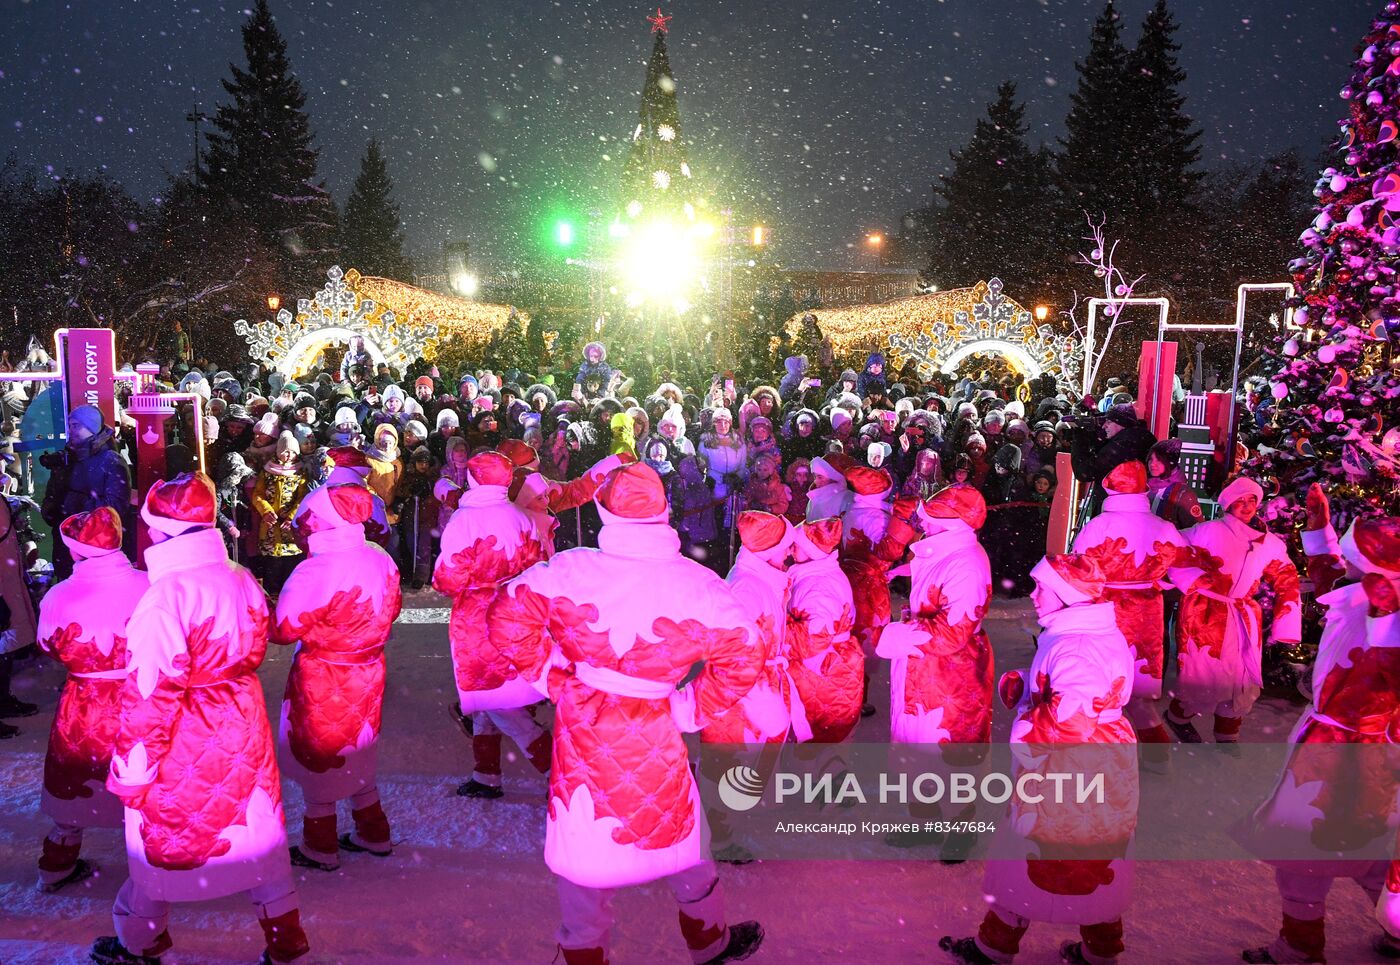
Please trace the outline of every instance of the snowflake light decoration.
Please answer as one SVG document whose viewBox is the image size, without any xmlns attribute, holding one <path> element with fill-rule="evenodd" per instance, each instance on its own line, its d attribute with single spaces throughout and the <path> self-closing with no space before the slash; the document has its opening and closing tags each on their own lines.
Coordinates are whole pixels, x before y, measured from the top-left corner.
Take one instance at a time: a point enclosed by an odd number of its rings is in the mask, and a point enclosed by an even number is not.
<svg viewBox="0 0 1400 965">
<path fill-rule="evenodd" d="M 669 188 L 671 181 L 671 177 L 668 171 L 662 170 L 658 170 L 653 173 L 651 178 L 653 186 L 660 190 L 665 190 Z"/>
<path fill-rule="evenodd" d="M 343 340 L 343 332 L 366 339 L 390 366 L 402 372 L 416 358 L 430 356 L 437 343 L 439 329 L 437 324 L 405 325 L 399 323 L 394 312 L 380 308 L 374 300 L 360 297 L 338 265 L 327 271 L 328 283 L 311 299 L 299 299 L 295 315 L 286 309 L 278 311 L 275 322 L 265 321 L 250 324 L 244 319 L 235 320 L 234 330 L 248 342 L 250 355 L 270 366 L 285 371 L 303 360 L 292 355 L 293 350 L 317 343 L 314 337 L 323 333 L 326 342 Z M 352 270 L 352 282 L 360 276 Z"/>
<path fill-rule="evenodd" d="M 675 128 L 668 124 L 661 124 L 657 130 L 657 135 L 660 140 L 664 142 L 670 142 L 674 140 L 676 136 Z"/>
<path fill-rule="evenodd" d="M 935 319 L 915 335 L 897 331 L 888 335 L 888 345 L 897 367 L 912 359 L 924 380 L 979 350 L 1004 352 L 1069 386 L 1076 385 L 1083 359 L 1083 344 L 1071 335 L 1062 334 L 1049 325 L 1035 325 L 1031 314 L 1005 295 L 1001 279 L 993 278 L 972 290 L 974 296 L 980 288 L 983 294 L 971 304 L 971 312 L 957 309 L 950 320 Z"/>
</svg>

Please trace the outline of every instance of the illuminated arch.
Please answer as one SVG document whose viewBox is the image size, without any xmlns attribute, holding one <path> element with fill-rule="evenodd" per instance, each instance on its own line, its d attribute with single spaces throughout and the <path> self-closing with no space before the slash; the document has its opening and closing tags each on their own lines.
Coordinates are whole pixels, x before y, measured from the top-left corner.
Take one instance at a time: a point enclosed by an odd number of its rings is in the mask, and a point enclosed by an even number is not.
<svg viewBox="0 0 1400 965">
<path fill-rule="evenodd" d="M 946 358 L 940 368 L 941 373 L 949 375 L 954 374 L 962 361 L 976 353 L 996 353 L 1007 357 L 1018 371 L 1030 378 L 1039 377 L 1043 372 L 1042 367 L 1023 347 L 1003 339 L 981 339 L 965 343 Z"/>
<path fill-rule="evenodd" d="M 328 327 L 307 332 L 297 339 L 276 363 L 276 369 L 289 378 L 295 378 L 305 373 L 309 368 L 311 363 L 324 348 L 336 344 L 349 344 L 352 338 L 361 338 L 376 367 L 386 361 L 386 356 L 376 343 L 363 333 L 340 327 Z"/>
</svg>

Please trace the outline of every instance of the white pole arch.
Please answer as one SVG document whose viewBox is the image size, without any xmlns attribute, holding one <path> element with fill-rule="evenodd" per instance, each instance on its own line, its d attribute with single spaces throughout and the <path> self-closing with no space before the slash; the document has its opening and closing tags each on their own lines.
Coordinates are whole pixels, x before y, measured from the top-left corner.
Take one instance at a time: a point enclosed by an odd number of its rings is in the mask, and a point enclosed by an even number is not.
<svg viewBox="0 0 1400 965">
<path fill-rule="evenodd" d="M 979 339 L 962 344 L 941 364 L 940 371 L 946 375 L 954 374 L 959 364 L 972 355 L 979 353 L 997 353 L 1008 357 L 1014 362 L 1017 368 L 1030 378 L 1039 377 L 1043 372 L 1042 367 L 1020 346 L 1012 342 L 1001 339 Z"/>
</svg>

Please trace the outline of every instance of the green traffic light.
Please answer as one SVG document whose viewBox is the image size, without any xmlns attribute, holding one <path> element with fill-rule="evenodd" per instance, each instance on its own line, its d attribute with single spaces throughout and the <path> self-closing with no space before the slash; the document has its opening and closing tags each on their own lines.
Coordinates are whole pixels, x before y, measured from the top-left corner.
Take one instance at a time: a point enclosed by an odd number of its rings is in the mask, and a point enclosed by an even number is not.
<svg viewBox="0 0 1400 965">
<path fill-rule="evenodd" d="M 574 241 L 574 229 L 571 223 L 566 221 L 561 221 L 556 224 L 555 234 L 556 240 L 559 245 L 563 247 L 567 247 L 572 245 Z"/>
</svg>

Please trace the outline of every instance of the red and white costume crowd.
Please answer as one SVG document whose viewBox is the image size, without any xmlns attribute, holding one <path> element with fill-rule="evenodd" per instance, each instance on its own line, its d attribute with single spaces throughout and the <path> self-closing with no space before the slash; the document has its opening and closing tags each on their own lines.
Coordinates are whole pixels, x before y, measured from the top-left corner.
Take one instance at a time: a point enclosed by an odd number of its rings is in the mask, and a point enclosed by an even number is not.
<svg viewBox="0 0 1400 965">
<path fill-rule="evenodd" d="M 1301 633 L 1300 579 L 1281 539 L 1251 525 L 1264 495 L 1259 484 L 1241 476 L 1225 486 L 1220 495 L 1221 519 L 1198 524 L 1184 533 L 1190 550 L 1179 554 L 1170 571 L 1171 582 L 1183 593 L 1177 617 L 1178 679 L 1167 719 L 1183 740 L 1200 741 L 1190 718 L 1203 713 L 1214 713 L 1214 738 L 1221 743 L 1236 743 L 1243 722 L 1262 689 L 1263 609 L 1258 598 L 1261 583 L 1269 583 L 1274 595 L 1270 642 L 1298 643 Z"/>
<path fill-rule="evenodd" d="M 272 632 L 273 643 L 297 646 L 281 712 L 280 742 L 285 775 L 302 787 L 305 803 L 302 844 L 293 850 L 293 860 L 329 871 L 338 865 L 340 846 L 386 856 L 391 851 L 389 826 L 376 785 L 377 748 L 387 667 L 385 648 L 402 603 L 398 568 L 384 548 L 366 540 L 364 524 L 374 515 L 373 493 L 363 485 L 344 483 L 319 487 L 305 499 L 299 525 L 308 553 L 292 572 L 279 595 Z M 336 801 L 351 799 L 354 832 L 337 838 Z"/>
<path fill-rule="evenodd" d="M 531 568 L 508 583 L 487 614 L 491 644 L 513 665 L 519 676 L 556 704 L 556 721 L 544 859 L 558 877 L 562 919 L 557 940 L 569 965 L 607 963 L 613 889 L 665 878 L 678 900 L 681 933 L 696 962 L 711 960 L 735 944 L 756 944 L 762 934 L 754 923 L 727 928 L 705 817 L 681 734 L 699 730 L 736 705 L 760 676 L 764 663 L 756 625 L 724 580 L 681 555 L 678 535 L 670 526 L 664 484 L 650 467 L 634 463 L 611 474 L 595 496 L 602 523 L 598 550 L 571 549 Z M 677 689 L 697 660 L 705 663 L 696 679 Z M 636 593 L 643 580 L 652 591 Z"/>
<path fill-rule="evenodd" d="M 452 602 L 448 632 L 458 710 L 472 722 L 476 769 L 459 794 L 500 797 L 500 735 L 509 735 L 550 782 L 544 860 L 558 878 L 561 957 L 572 965 L 606 965 L 615 889 L 664 879 L 677 898 L 681 936 L 696 963 L 745 958 L 764 937 L 755 921 L 729 926 L 685 734 L 709 744 L 845 743 L 861 718 L 867 653 L 889 661 L 893 744 L 984 745 L 991 741 L 994 691 L 1014 713 L 1010 737 L 1015 771 L 1110 769 L 1106 805 L 1018 802 L 995 841 L 982 886 L 989 905 L 976 936 L 939 943 L 962 962 L 1011 962 L 1032 920 L 1078 925 L 1082 940 L 1062 947 L 1064 960 L 1102 965 L 1119 959 L 1132 879 L 1138 791 L 1135 743 L 1170 740 L 1157 708 L 1164 686 L 1164 588 L 1180 588 L 1179 673 L 1167 724 L 1189 741 L 1194 715 L 1213 713 L 1215 740 L 1231 744 L 1262 686 L 1263 582 L 1272 589 L 1272 640 L 1293 643 L 1301 634 L 1299 579 L 1281 540 L 1252 526 L 1263 490 L 1239 478 L 1221 493 L 1222 518 L 1181 533 L 1151 512 L 1144 465 L 1128 461 L 1106 475 L 1103 513 L 1086 523 L 1069 554 L 1045 557 L 1031 572 L 1040 633 L 1031 666 L 994 682 L 992 647 L 983 626 L 992 595 L 992 567 L 978 539 L 988 508 L 978 489 L 961 484 L 897 501 L 885 470 L 817 458 L 804 522 L 754 510 L 738 515 L 739 552 L 726 579 L 682 555 L 663 480 L 651 466 L 614 456 L 568 484 L 544 479 L 531 447 L 510 441 L 462 460 L 432 581 Z M 56 890 L 93 872 L 79 856 L 84 828 L 124 825 L 130 870 L 112 911 L 116 934 L 94 945 L 96 961 L 130 962 L 168 950 L 170 905 L 247 891 L 266 936 L 268 962 L 287 962 L 308 952 L 291 865 L 334 870 L 343 850 L 388 856 L 394 847 L 376 776 L 391 631 L 402 604 L 398 567 L 378 544 L 385 505 L 366 484 L 368 463 L 356 450 L 333 450 L 334 470 L 298 507 L 295 529 L 306 554 L 285 582 L 271 618 L 262 588 L 227 553 L 217 529 L 213 485 L 200 473 L 153 486 L 141 511 L 154 539 L 138 572 L 121 556 L 121 520 L 110 508 L 72 516 L 59 528 L 76 570 L 43 601 L 39 643 L 70 672 L 49 739 L 41 808 L 54 821 L 39 860 L 41 886 Z M 1315 747 L 1394 743 L 1400 704 L 1400 520 L 1361 519 L 1339 539 L 1315 490 L 1303 543 L 1326 623 L 1312 680 L 1311 704 L 1294 729 L 1289 763 L 1245 835 L 1294 837 L 1316 848 L 1358 827 L 1387 840 L 1400 822 L 1400 778 L 1343 772 Z M 1284 920 L 1277 940 L 1244 956 L 1252 962 L 1324 962 L 1323 910 L 1332 880 L 1350 876 L 1379 902 L 1378 954 L 1400 953 L 1400 861 L 1275 862 Z M 296 647 L 275 744 L 257 674 L 269 642 Z M 597 547 L 554 552 L 554 514 L 593 499 L 602 522 Z M 306 800 L 301 844 L 288 849 L 280 787 L 284 769 Z M 906 618 L 890 624 L 890 569 L 907 556 L 912 586 Z M 553 736 L 538 724 L 530 707 L 548 699 L 556 710 Z M 354 830 L 339 835 L 336 804 L 348 798 Z"/>
<path fill-rule="evenodd" d="M 117 894 L 113 915 L 117 937 L 100 940 L 94 950 L 156 956 L 173 945 L 166 927 L 171 904 L 248 892 L 265 935 L 271 961 L 289 961 L 307 952 L 288 852 L 276 750 L 257 670 L 267 650 L 269 617 L 264 591 L 246 569 L 231 562 L 215 521 L 215 493 L 207 476 L 187 474 L 151 487 L 141 512 L 156 542 L 144 553 L 150 584 L 127 624 L 127 670 L 107 787 L 125 804 L 125 828 L 130 876 Z"/>
<path fill-rule="evenodd" d="M 51 889 L 86 875 L 92 867 L 79 857 L 84 827 L 122 827 L 122 802 L 105 787 L 120 716 L 123 682 L 127 676 L 127 623 L 149 585 L 147 573 L 136 570 L 121 552 L 123 532 L 117 511 L 106 507 L 64 519 L 59 534 L 75 560 L 73 574 L 46 594 L 39 613 L 38 645 L 68 671 L 49 739 L 44 771 L 40 810 L 55 822 L 44 842 L 39 865 L 42 885 Z"/>
</svg>

